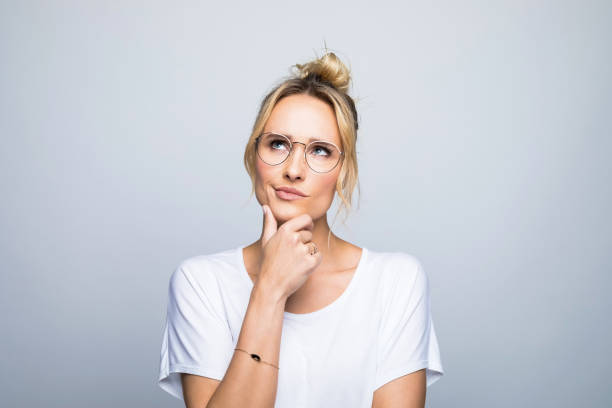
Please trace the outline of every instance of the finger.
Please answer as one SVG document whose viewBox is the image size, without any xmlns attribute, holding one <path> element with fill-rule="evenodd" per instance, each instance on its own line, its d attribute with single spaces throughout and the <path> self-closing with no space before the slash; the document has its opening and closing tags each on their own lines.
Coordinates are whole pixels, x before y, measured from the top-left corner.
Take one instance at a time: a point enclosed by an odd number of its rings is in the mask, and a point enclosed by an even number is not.
<svg viewBox="0 0 612 408">
<path fill-rule="evenodd" d="M 311 242 L 313 234 L 312 231 L 308 230 L 302 230 L 298 231 L 300 241 L 303 243 Z"/>
<path fill-rule="evenodd" d="M 291 219 L 283 224 L 282 228 L 286 228 L 289 231 L 293 231 L 308 230 L 312 231 L 314 224 L 312 217 L 308 214 L 303 214 Z"/>
<path fill-rule="evenodd" d="M 261 237 L 262 242 L 262 246 L 265 246 L 272 236 L 276 233 L 277 229 L 277 222 L 271 210 L 266 204 L 262 206 L 264 213 L 263 222 L 262 239 Z"/>
</svg>

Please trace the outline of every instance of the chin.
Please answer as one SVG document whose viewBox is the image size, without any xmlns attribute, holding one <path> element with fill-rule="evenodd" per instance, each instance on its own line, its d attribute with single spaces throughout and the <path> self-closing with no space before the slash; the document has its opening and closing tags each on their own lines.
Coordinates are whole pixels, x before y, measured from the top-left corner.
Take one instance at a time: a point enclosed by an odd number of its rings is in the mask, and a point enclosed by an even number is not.
<svg viewBox="0 0 612 408">
<path fill-rule="evenodd" d="M 285 221 L 304 213 L 305 211 L 298 206 L 295 205 L 290 202 L 283 202 L 283 203 L 272 205 L 270 207 L 277 221 Z"/>
</svg>

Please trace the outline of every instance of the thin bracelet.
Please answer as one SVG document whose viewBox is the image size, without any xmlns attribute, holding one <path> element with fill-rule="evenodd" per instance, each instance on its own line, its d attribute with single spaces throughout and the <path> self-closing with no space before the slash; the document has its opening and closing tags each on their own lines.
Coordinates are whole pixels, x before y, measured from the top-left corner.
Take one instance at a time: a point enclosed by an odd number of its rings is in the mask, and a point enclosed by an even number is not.
<svg viewBox="0 0 612 408">
<path fill-rule="evenodd" d="M 235 350 L 243 351 L 244 352 L 250 355 L 252 359 L 258 362 L 264 363 L 272 366 L 278 369 L 279 369 L 279 367 L 273 364 L 261 360 L 260 356 L 256 354 L 249 353 L 245 350 L 239 348 L 235 348 Z"/>
</svg>

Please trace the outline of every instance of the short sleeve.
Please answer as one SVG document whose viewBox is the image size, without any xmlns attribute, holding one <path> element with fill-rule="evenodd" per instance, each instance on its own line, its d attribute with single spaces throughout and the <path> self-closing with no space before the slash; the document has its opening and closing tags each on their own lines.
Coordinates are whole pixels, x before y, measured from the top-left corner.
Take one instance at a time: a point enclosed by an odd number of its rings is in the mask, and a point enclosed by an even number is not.
<svg viewBox="0 0 612 408">
<path fill-rule="evenodd" d="M 199 280 L 194 279 L 187 266 L 183 263 L 172 274 L 169 282 L 167 311 L 162 343 L 158 384 L 162 389 L 177 398 L 183 400 L 183 394 L 180 373 L 187 373 L 222 380 L 233 355 L 233 341 L 227 320 L 223 317 L 221 301 L 214 277 L 205 270 L 197 270 Z"/>
<path fill-rule="evenodd" d="M 439 348 L 431 314 L 429 286 L 428 278 L 419 261 L 411 255 L 400 253 L 398 259 L 391 264 L 395 270 L 394 279 L 390 280 L 391 286 L 388 291 L 390 299 L 384 299 L 384 304 L 377 346 L 377 366 L 374 390 L 397 378 L 424 368 L 426 369 L 426 381 L 428 387 L 438 380 L 443 374 Z"/>
</svg>

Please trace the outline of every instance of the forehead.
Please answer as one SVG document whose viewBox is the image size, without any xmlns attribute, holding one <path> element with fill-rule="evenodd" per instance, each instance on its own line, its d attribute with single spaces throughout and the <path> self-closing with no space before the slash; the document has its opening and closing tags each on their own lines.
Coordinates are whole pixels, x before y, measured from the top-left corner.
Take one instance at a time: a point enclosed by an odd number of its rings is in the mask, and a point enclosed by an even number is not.
<svg viewBox="0 0 612 408">
<path fill-rule="evenodd" d="M 263 132 L 273 132 L 282 134 L 286 136 L 292 141 L 298 141 L 307 143 L 314 140 L 321 140 L 330 142 L 340 146 L 340 140 L 338 127 L 334 110 L 330 105 L 319 99 L 309 95 L 301 94 L 287 96 L 277 102 L 264 128 Z"/>
</svg>

